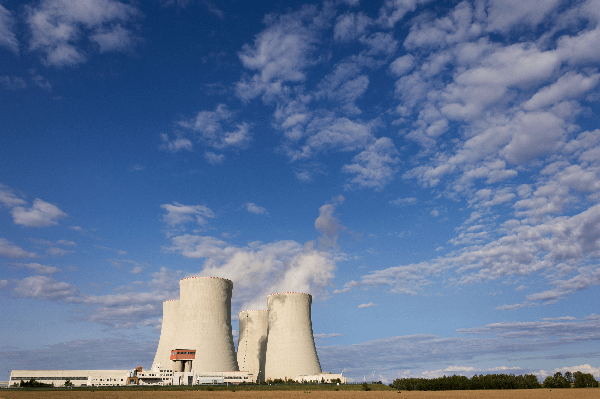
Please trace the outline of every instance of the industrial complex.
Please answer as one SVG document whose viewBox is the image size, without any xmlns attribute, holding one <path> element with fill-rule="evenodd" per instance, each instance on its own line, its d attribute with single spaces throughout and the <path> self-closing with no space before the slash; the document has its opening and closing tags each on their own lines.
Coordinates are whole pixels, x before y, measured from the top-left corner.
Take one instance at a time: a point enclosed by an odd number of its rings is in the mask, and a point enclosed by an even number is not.
<svg viewBox="0 0 600 399">
<path fill-rule="evenodd" d="M 231 303 L 233 284 L 231 280 L 215 277 L 191 277 L 180 280 L 180 300 L 164 301 L 161 335 L 151 370 L 143 370 L 140 366 L 132 370 L 12 370 L 10 378 L 11 384 L 34 379 L 39 382 L 62 386 L 68 381 L 76 386 L 145 385 L 178 385 L 260 383 L 278 380 L 304 382 L 347 382 L 342 374 L 322 372 L 313 337 L 311 314 L 312 297 L 308 294 L 292 292 L 271 294 L 267 298 L 267 310 L 246 310 L 239 312 L 239 333 L 237 353 L 234 345 L 231 320 Z"/>
</svg>

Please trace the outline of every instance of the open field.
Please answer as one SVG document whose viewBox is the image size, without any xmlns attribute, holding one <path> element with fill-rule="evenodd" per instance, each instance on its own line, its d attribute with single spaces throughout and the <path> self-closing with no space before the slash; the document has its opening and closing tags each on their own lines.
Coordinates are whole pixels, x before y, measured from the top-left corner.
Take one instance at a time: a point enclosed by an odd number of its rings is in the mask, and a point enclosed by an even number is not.
<svg viewBox="0 0 600 399">
<path fill-rule="evenodd" d="M 496 390 L 474 391 L 439 391 L 435 392 L 413 391 L 403 391 L 399 394 L 396 390 L 386 391 L 284 391 L 261 391 L 257 390 L 247 391 L 132 391 L 125 390 L 87 391 L 46 391 L 42 390 L 30 391 L 8 391 L 0 392 L 0 399 L 95 399 L 99 398 L 114 399 L 164 399 L 228 398 L 247 399 L 270 398 L 300 398 L 304 399 L 313 398 L 339 399 L 404 398 L 418 399 L 435 398 L 446 398 L 457 399 L 462 398 L 507 399 L 511 398 L 524 399 L 545 399 L 550 398 L 571 399 L 600 399 L 600 389 L 538 389 L 534 390 Z"/>
</svg>

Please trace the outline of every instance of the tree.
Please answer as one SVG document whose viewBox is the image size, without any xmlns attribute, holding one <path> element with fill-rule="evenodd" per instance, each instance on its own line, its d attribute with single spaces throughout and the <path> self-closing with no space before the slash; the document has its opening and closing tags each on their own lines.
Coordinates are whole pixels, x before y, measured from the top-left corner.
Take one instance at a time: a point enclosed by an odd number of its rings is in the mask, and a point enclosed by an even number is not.
<svg viewBox="0 0 600 399">
<path fill-rule="evenodd" d="M 73 383 L 68 379 L 67 379 L 64 384 L 65 387 L 72 387 L 73 385 Z"/>
<path fill-rule="evenodd" d="M 561 372 L 556 372 L 553 377 L 554 377 L 555 388 L 570 388 L 571 386 L 570 382 L 563 376 Z"/>
<path fill-rule="evenodd" d="M 568 383 L 572 383 L 574 382 L 574 378 L 572 373 L 570 371 L 566 371 L 564 375 L 564 377 L 570 382 Z"/>
<path fill-rule="evenodd" d="M 598 381 L 596 381 L 592 374 L 587 373 L 583 373 L 579 371 L 577 371 L 573 374 L 574 380 L 574 387 L 577 388 L 583 388 L 592 387 L 597 388 L 598 386 Z"/>
</svg>

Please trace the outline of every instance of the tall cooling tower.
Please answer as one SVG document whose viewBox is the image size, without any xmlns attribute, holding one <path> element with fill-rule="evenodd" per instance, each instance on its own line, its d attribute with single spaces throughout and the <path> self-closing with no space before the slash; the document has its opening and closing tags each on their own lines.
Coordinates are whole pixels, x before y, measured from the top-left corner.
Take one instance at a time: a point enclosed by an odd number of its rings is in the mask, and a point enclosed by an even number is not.
<svg viewBox="0 0 600 399">
<path fill-rule="evenodd" d="M 300 293 L 280 293 L 267 296 L 268 314 L 268 337 L 266 357 L 265 374 L 266 379 L 286 378 L 292 379 L 300 375 L 312 375 L 322 373 L 314 342 L 311 318 L 311 307 L 312 299 L 311 295 Z"/>
<path fill-rule="evenodd" d="M 239 333 L 237 359 L 239 369 L 243 371 L 247 371 L 252 373 L 256 382 L 265 382 L 265 363 L 267 344 L 268 316 L 268 311 L 264 310 L 246 310 L 238 313 L 239 317 Z"/>
<path fill-rule="evenodd" d="M 173 345 L 177 326 L 178 318 L 179 300 L 171 300 L 163 302 L 163 314 L 161 332 L 160 338 L 152 369 L 155 369 L 158 364 L 160 364 L 162 369 L 172 370 L 173 363 L 170 359 L 171 350 L 174 349 Z"/>
<path fill-rule="evenodd" d="M 179 321 L 177 326 L 173 349 L 196 349 L 191 371 L 238 371 L 231 324 L 231 301 L 233 285 L 232 281 L 225 279 L 213 277 L 191 277 L 180 280 L 180 292 Z"/>
</svg>

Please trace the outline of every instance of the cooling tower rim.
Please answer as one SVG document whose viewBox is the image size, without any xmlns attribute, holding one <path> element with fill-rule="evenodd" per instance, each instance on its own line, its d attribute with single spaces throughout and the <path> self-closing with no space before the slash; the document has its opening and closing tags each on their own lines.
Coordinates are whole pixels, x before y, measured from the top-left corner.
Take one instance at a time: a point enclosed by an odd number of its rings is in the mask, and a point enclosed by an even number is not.
<svg viewBox="0 0 600 399">
<path fill-rule="evenodd" d="M 277 295 L 294 294 L 298 294 L 311 296 L 310 294 L 298 292 L 285 292 L 281 293 L 274 293 L 267 296 L 267 297 Z"/>
<path fill-rule="evenodd" d="M 245 312 L 263 311 L 267 312 L 269 310 L 267 309 L 246 309 L 248 310 L 243 310 L 238 312 L 238 314 Z"/>
<path fill-rule="evenodd" d="M 180 280 L 181 281 L 183 281 L 189 279 L 218 279 L 227 281 L 231 282 L 231 280 L 225 278 L 217 277 L 196 276 L 190 276 L 192 277 L 187 277 Z"/>
</svg>

